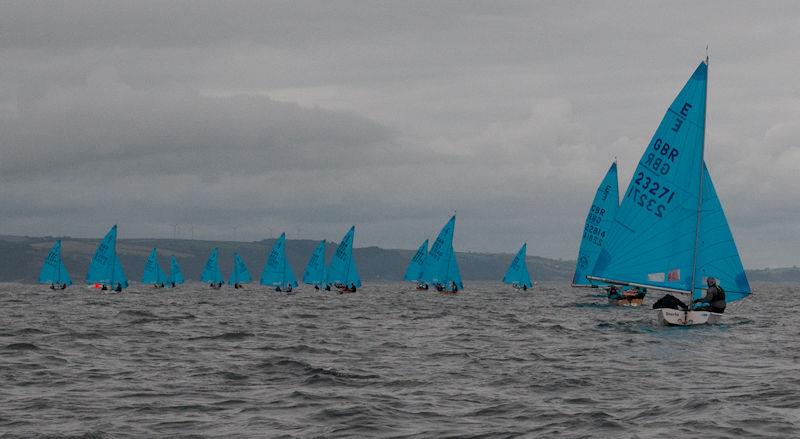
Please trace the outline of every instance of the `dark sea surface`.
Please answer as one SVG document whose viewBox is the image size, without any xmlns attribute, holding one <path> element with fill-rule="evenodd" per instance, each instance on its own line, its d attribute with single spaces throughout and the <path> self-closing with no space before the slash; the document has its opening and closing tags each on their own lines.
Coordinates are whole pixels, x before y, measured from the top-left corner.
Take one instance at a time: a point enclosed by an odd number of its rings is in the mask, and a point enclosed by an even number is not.
<svg viewBox="0 0 800 439">
<path fill-rule="evenodd" d="M 4 437 L 325 437 L 605 437 L 624 438 L 675 437 L 800 437 L 800 286 L 756 284 L 752 298 L 728 307 L 724 325 L 686 329 L 657 327 L 650 306 L 659 296 L 651 293 L 644 308 L 611 308 L 591 290 L 574 290 L 562 284 L 540 285 L 525 293 L 492 283 L 473 283 L 459 296 L 445 297 L 399 284 L 371 285 L 347 296 L 305 289 L 290 296 L 251 286 L 246 290 L 209 290 L 198 283 L 167 291 L 134 286 L 122 294 L 102 293 L 80 285 L 58 293 L 35 285 L 0 284 L 0 434 Z"/>
</svg>

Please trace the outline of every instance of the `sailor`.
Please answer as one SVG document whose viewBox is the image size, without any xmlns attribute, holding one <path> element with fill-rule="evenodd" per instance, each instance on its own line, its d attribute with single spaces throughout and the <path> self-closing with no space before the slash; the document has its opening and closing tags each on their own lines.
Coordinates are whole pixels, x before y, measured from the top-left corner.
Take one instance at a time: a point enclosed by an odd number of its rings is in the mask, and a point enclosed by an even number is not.
<svg viewBox="0 0 800 439">
<path fill-rule="evenodd" d="M 55 290 L 56 288 L 54 284 L 52 283 L 51 282 L 50 288 L 51 290 Z"/>
<path fill-rule="evenodd" d="M 701 311 L 708 311 L 716 313 L 724 313 L 726 306 L 726 299 L 724 291 L 717 283 L 716 279 L 712 277 L 707 277 L 707 283 L 708 287 L 705 294 L 702 298 L 694 300 L 692 304 L 701 303 L 701 305 L 693 308 L 694 310 Z"/>
<path fill-rule="evenodd" d="M 458 286 L 454 280 L 452 283 L 452 289 L 451 287 L 452 292 L 458 292 Z"/>
<path fill-rule="evenodd" d="M 319 285 L 316 285 L 314 286 L 315 290 L 319 290 Z"/>
<path fill-rule="evenodd" d="M 331 288 L 329 284 L 326 284 L 324 289 L 326 290 L 324 291 L 331 291 Z"/>
<path fill-rule="evenodd" d="M 610 285 L 607 290 L 608 294 L 608 299 L 613 300 L 617 300 L 622 299 L 622 295 L 619 290 L 619 288 L 615 285 Z"/>
<path fill-rule="evenodd" d="M 287 292 L 292 292 L 292 286 L 290 285 L 288 285 L 286 291 Z"/>
<path fill-rule="evenodd" d="M 115 289 L 113 290 L 116 292 L 121 292 L 122 290 L 121 283 L 118 283 Z"/>
<path fill-rule="evenodd" d="M 354 283 L 352 283 L 349 289 L 350 292 L 356 292 L 357 290 L 357 288 Z"/>
</svg>

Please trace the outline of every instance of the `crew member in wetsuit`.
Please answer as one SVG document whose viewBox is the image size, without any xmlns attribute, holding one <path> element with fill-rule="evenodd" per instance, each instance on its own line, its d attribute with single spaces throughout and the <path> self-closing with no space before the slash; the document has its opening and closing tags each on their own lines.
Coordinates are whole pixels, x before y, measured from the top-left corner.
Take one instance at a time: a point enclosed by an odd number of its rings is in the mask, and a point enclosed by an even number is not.
<svg viewBox="0 0 800 439">
<path fill-rule="evenodd" d="M 709 277 L 707 281 L 708 288 L 704 297 L 694 300 L 692 304 L 701 303 L 701 305 L 692 309 L 697 311 L 708 311 L 716 313 L 724 313 L 726 306 L 726 299 L 724 291 L 717 283 L 715 278 Z"/>
</svg>

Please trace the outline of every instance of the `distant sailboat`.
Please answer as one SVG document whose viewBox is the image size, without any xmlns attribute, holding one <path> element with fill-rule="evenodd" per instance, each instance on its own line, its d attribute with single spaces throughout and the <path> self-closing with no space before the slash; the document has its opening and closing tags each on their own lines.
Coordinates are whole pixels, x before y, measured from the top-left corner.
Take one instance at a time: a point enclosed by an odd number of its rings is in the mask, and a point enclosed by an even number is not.
<svg viewBox="0 0 800 439">
<path fill-rule="evenodd" d="M 423 266 L 428 253 L 428 239 L 426 239 L 420 246 L 410 261 L 403 279 L 407 281 L 416 283 L 417 289 L 420 290 L 427 290 L 428 286 L 423 277 Z"/>
<path fill-rule="evenodd" d="M 527 245 L 525 242 L 516 255 L 503 278 L 503 283 L 512 285 L 515 288 L 525 290 L 533 287 L 526 262 L 526 253 Z"/>
<path fill-rule="evenodd" d="M 303 275 L 303 282 L 308 285 L 313 285 L 318 290 L 323 287 L 326 290 L 330 290 L 330 286 L 326 281 L 325 258 L 326 242 L 324 239 L 315 249 L 309 260 Z"/>
<path fill-rule="evenodd" d="M 128 287 L 128 281 L 125 275 L 116 253 L 117 225 L 114 225 L 105 236 L 98 246 L 89 267 L 86 277 L 86 282 L 98 288 L 105 290 L 112 289 L 117 292 L 119 292 Z"/>
<path fill-rule="evenodd" d="M 688 295 L 688 310 L 662 308 L 657 310 L 660 323 L 676 325 L 693 325 L 719 322 L 721 313 L 693 310 L 693 299 L 701 298 L 707 278 L 715 278 L 724 291 L 727 302 L 739 300 L 750 294 L 750 288 L 730 229 L 704 160 L 707 84 L 707 60 L 700 64 L 669 108 L 640 160 L 589 280 L 658 290 Z"/>
<path fill-rule="evenodd" d="M 220 289 L 224 281 L 218 261 L 218 248 L 213 248 L 205 265 L 201 277 L 201 281 L 205 283 L 209 283 L 209 286 L 215 289 Z"/>
<path fill-rule="evenodd" d="M 252 282 L 252 277 L 249 272 L 245 264 L 241 258 L 238 253 L 234 253 L 234 261 L 231 275 L 228 281 L 228 285 L 232 286 L 236 289 L 243 288 L 243 283 L 248 283 Z"/>
<path fill-rule="evenodd" d="M 61 240 L 57 240 L 42 265 L 39 276 L 39 283 L 44 284 L 50 284 L 50 288 L 54 290 L 62 290 L 67 288 L 72 282 L 65 266 L 61 258 Z"/>
<path fill-rule="evenodd" d="M 355 226 L 352 226 L 337 247 L 327 272 L 327 280 L 328 284 L 335 285 L 340 292 L 356 292 L 361 286 L 361 280 L 357 270 L 355 261 L 353 257 L 353 246 Z"/>
<path fill-rule="evenodd" d="M 277 292 L 291 292 L 293 288 L 297 287 L 298 283 L 286 256 L 285 245 L 285 233 L 282 233 L 273 246 L 270 252 L 266 263 L 263 269 L 260 281 L 260 285 L 266 285 L 275 287 Z"/>
<path fill-rule="evenodd" d="M 164 288 L 167 277 L 157 260 L 157 249 L 153 248 L 150 255 L 147 260 L 141 280 L 142 283 L 152 285 L 157 288 Z"/>
<path fill-rule="evenodd" d="M 175 287 L 184 283 L 185 280 L 180 267 L 174 254 L 171 258 L 170 267 L 170 273 L 168 279 L 170 286 L 174 288 Z"/>
<path fill-rule="evenodd" d="M 423 280 L 429 285 L 433 285 L 438 291 L 443 292 L 456 293 L 463 288 L 459 269 L 453 247 L 453 239 L 455 227 L 456 216 L 453 215 L 440 232 L 430 249 L 423 265 Z"/>
</svg>

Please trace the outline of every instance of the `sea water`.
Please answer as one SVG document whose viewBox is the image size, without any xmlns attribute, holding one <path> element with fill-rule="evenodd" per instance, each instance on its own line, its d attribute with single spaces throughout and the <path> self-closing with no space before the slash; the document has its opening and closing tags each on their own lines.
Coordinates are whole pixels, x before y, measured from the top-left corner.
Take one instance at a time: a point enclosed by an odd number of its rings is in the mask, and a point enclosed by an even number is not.
<svg viewBox="0 0 800 439">
<path fill-rule="evenodd" d="M 79 286 L 56 292 L 36 285 L 0 284 L 0 433 L 12 437 L 497 437 L 612 437 L 616 438 L 683 437 L 800 437 L 800 351 L 799 286 L 755 283 L 752 298 L 730 306 L 721 326 L 687 328 L 657 327 L 651 305 L 660 295 L 650 293 L 643 308 L 610 307 L 596 290 L 576 290 L 561 284 L 544 284 L 523 293 L 497 283 L 467 283 L 467 289 L 452 297 L 418 291 L 408 284 L 373 284 L 346 295 L 303 288 L 291 296 L 251 285 L 242 290 L 212 290 L 198 283 L 165 290 L 136 285 L 119 295 Z"/>
</svg>

